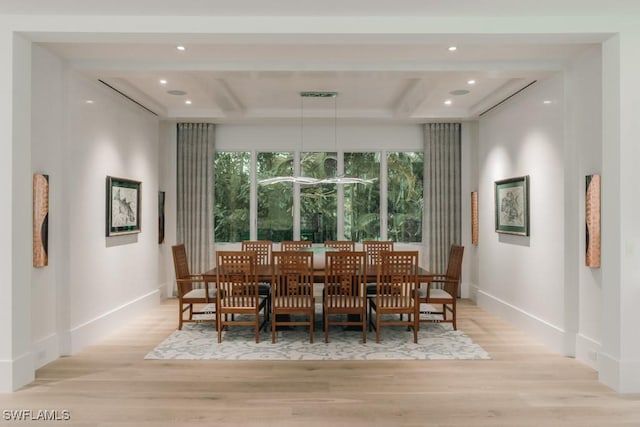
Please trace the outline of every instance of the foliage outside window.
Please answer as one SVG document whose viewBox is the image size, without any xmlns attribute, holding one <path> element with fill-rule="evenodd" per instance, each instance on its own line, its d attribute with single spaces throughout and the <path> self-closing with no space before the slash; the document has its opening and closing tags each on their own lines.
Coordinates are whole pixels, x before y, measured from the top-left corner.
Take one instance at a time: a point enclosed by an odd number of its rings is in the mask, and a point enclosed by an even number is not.
<svg viewBox="0 0 640 427">
<path fill-rule="evenodd" d="M 388 238 L 397 242 L 422 242 L 423 191 L 424 157 L 422 152 L 394 152 L 387 155 L 388 182 L 387 198 L 388 202 Z"/>
<path fill-rule="evenodd" d="M 257 235 L 259 240 L 271 240 L 275 242 L 286 240 L 293 240 L 293 183 L 277 183 L 268 185 L 258 185 L 257 190 L 258 199 L 257 216 L 258 221 L 257 228 Z M 285 152 L 262 152 L 257 154 L 257 180 L 280 176 L 293 176 L 293 153 Z"/>
<path fill-rule="evenodd" d="M 354 241 L 375 240 L 380 238 L 380 152 L 366 152 L 364 153 L 344 153 L 344 173 L 348 176 L 374 180 L 372 184 L 350 184 L 344 185 L 344 235 L 345 239 Z"/>
<path fill-rule="evenodd" d="M 215 197 L 215 206 L 214 221 L 215 227 L 214 236 L 215 242 L 237 242 L 250 239 L 250 173 L 251 165 L 249 152 L 217 152 L 215 160 L 215 183 L 214 187 Z"/>
<path fill-rule="evenodd" d="M 317 185 L 301 185 L 300 196 L 301 228 L 301 239 L 321 243 L 327 240 L 336 240 L 337 232 L 337 184 L 319 184 Z M 322 179 L 337 176 L 337 156 L 335 152 L 314 152 L 312 153 L 303 153 L 301 164 L 302 176 Z"/>
</svg>

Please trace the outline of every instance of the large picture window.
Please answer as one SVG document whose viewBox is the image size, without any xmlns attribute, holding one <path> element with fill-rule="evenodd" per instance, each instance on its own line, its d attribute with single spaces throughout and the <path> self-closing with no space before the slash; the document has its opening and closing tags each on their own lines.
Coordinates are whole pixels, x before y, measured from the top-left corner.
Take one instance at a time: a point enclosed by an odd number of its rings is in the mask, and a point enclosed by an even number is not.
<svg viewBox="0 0 640 427">
<path fill-rule="evenodd" d="M 344 175 L 366 179 L 370 179 L 374 182 L 370 184 L 352 184 L 344 185 L 344 236 L 346 240 L 359 241 L 380 239 L 380 152 L 366 152 L 362 153 L 344 153 Z"/>
<path fill-rule="evenodd" d="M 215 206 L 214 221 L 215 227 L 214 236 L 215 242 L 239 242 L 250 238 L 250 200 L 251 152 L 216 152 L 215 161 Z"/>
<path fill-rule="evenodd" d="M 342 175 L 372 180 L 367 184 L 338 184 L 334 182 L 311 184 L 295 183 L 287 181 L 262 185 L 258 183 L 269 178 L 295 176 L 296 166 L 293 152 L 240 152 L 222 151 L 215 154 L 215 242 L 237 242 L 250 239 L 254 232 L 259 240 L 281 241 L 298 239 L 321 243 L 327 240 L 345 239 L 360 242 L 364 240 L 388 239 L 398 242 L 422 242 L 424 156 L 422 152 L 357 152 L 340 154 L 335 152 L 304 152 L 300 159 L 300 175 L 321 180 Z M 299 229 L 295 222 L 299 211 Z M 252 231 L 251 217 L 256 228 Z M 343 220 L 338 228 L 338 218 Z M 386 212 L 380 209 L 386 205 Z M 257 199 L 251 199 L 252 193 Z M 338 236 L 339 227 L 342 234 Z"/>
<path fill-rule="evenodd" d="M 388 239 L 398 242 L 422 242 L 423 192 L 424 158 L 423 152 L 390 152 L 387 157 L 387 183 L 388 223 Z"/>
<path fill-rule="evenodd" d="M 258 197 L 257 218 L 257 235 L 259 240 L 270 240 L 274 241 L 293 240 L 293 184 L 289 182 L 284 182 L 267 185 L 258 185 L 257 190 Z M 292 176 L 294 171 L 293 154 L 289 152 L 258 152 L 256 161 L 257 177 L 258 181 L 269 178 L 287 176 Z"/>
<path fill-rule="evenodd" d="M 300 194 L 301 240 L 310 240 L 315 243 L 321 243 L 327 240 L 336 240 L 337 232 L 337 184 L 316 184 L 314 185 L 301 185 Z M 335 152 L 311 152 L 303 154 L 301 161 L 302 176 L 322 179 L 337 176 L 337 156 Z"/>
</svg>

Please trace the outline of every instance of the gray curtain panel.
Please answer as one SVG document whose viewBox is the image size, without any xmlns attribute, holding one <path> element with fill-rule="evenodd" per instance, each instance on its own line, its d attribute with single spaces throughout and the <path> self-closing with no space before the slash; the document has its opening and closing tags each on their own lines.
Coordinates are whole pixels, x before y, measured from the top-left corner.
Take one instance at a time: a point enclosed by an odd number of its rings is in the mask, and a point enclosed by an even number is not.
<svg viewBox="0 0 640 427">
<path fill-rule="evenodd" d="M 429 270 L 439 273 L 446 271 L 449 251 L 452 244 L 461 244 L 461 127 L 459 123 L 426 123 L 424 131 L 425 135 L 425 201 L 427 238 L 429 250 Z"/>
<path fill-rule="evenodd" d="M 178 123 L 177 129 L 177 242 L 185 244 L 191 272 L 197 274 L 213 268 L 214 204 L 214 175 L 215 125 L 203 123 Z"/>
</svg>

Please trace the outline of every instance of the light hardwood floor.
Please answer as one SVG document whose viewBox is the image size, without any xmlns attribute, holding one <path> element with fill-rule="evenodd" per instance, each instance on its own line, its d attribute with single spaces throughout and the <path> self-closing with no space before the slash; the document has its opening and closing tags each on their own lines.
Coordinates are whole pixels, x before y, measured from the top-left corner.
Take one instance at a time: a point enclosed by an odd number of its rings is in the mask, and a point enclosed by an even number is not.
<svg viewBox="0 0 640 427">
<path fill-rule="evenodd" d="M 67 426 L 302 426 L 549 426 L 640 426 L 640 395 L 619 395 L 597 381 L 597 372 L 580 362 L 551 353 L 520 332 L 467 301 L 460 302 L 459 327 L 493 356 L 490 361 L 293 361 L 144 361 L 144 355 L 176 328 L 176 300 L 168 300 L 123 330 L 74 356 L 62 358 L 38 370 L 35 382 L 12 394 L 0 395 L 0 410 L 68 410 L 71 420 L 56 423 Z M 0 424 L 40 425 L 44 422 L 11 422 L 0 416 Z"/>
</svg>

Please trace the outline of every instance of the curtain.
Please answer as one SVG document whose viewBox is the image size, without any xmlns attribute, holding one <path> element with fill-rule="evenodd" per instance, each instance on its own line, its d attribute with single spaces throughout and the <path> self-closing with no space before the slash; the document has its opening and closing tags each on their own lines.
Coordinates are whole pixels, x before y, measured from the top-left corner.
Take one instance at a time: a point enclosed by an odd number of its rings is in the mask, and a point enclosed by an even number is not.
<svg viewBox="0 0 640 427">
<path fill-rule="evenodd" d="M 177 129 L 177 242 L 185 244 L 190 268 L 192 273 L 197 274 L 213 268 L 214 202 L 214 171 L 215 125 L 203 123 L 178 123 Z"/>
<path fill-rule="evenodd" d="M 439 273 L 444 273 L 447 267 L 449 251 L 452 244 L 461 244 L 461 127 L 459 123 L 433 123 L 425 125 L 424 134 L 425 152 L 425 183 L 426 187 L 425 196 L 426 223 L 429 254 L 429 270 Z"/>
</svg>

